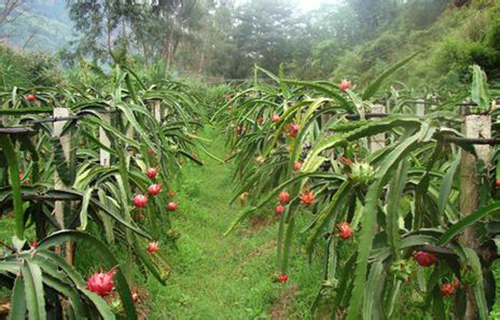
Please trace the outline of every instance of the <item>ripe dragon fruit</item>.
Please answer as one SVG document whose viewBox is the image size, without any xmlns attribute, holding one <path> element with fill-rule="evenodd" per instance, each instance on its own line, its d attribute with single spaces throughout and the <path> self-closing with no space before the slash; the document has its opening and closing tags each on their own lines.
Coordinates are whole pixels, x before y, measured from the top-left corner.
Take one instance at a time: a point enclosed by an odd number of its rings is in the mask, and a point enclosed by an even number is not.
<svg viewBox="0 0 500 320">
<path fill-rule="evenodd" d="M 95 273 L 91 276 L 89 278 L 87 282 L 87 289 L 97 294 L 102 297 L 109 295 L 114 289 L 114 278 L 115 272 L 112 270 L 108 272 L 103 272 Z"/>
<path fill-rule="evenodd" d="M 133 202 L 134 206 L 138 208 L 142 208 L 146 206 L 147 205 L 148 197 L 144 195 L 138 194 L 133 198 Z"/>
<path fill-rule="evenodd" d="M 274 123 L 278 123 L 280 120 L 280 116 L 278 114 L 274 113 L 271 118 L 271 121 Z"/>
<path fill-rule="evenodd" d="M 304 205 L 308 206 L 313 204 L 315 200 L 315 194 L 311 191 L 303 191 L 303 192 L 300 197 L 301 203 Z"/>
<path fill-rule="evenodd" d="M 177 210 L 178 206 L 178 203 L 176 202 L 170 202 L 170 204 L 169 202 L 166 208 L 168 209 L 166 210 L 172 212 Z"/>
<path fill-rule="evenodd" d="M 414 259 L 420 266 L 427 267 L 432 265 L 436 263 L 438 258 L 434 255 L 428 252 L 423 251 L 419 251 L 414 253 Z"/>
<path fill-rule="evenodd" d="M 345 240 L 350 238 L 353 234 L 354 233 L 348 222 L 343 222 L 339 224 L 338 223 L 337 227 L 339 230 L 338 236 L 343 239 Z"/>
<path fill-rule="evenodd" d="M 155 179 L 158 173 L 157 169 L 153 167 L 151 167 L 147 169 L 146 174 L 150 179 Z"/>
<path fill-rule="evenodd" d="M 159 242 L 155 241 L 151 242 L 149 242 L 146 249 L 148 252 L 148 253 L 152 254 L 156 253 L 156 252 L 159 248 Z"/>
<path fill-rule="evenodd" d="M 455 291 L 456 291 L 454 285 L 450 283 L 446 283 L 442 285 L 441 285 L 440 289 L 441 293 L 444 297 L 448 297 L 454 295 Z"/>
<path fill-rule="evenodd" d="M 289 126 L 288 135 L 290 137 L 296 137 L 300 129 L 300 126 L 298 124 L 294 123 Z"/>
<path fill-rule="evenodd" d="M 293 171 L 300 171 L 301 167 L 302 169 L 303 163 L 299 161 L 298 162 L 294 162 L 293 165 Z"/>
<path fill-rule="evenodd" d="M 290 195 L 287 191 L 283 191 L 279 194 L 278 199 L 278 201 L 283 205 L 285 205 L 289 203 L 290 199 Z"/>
<path fill-rule="evenodd" d="M 153 184 L 148 187 L 148 193 L 153 196 L 154 196 L 158 195 L 161 191 L 162 188 L 160 184 Z"/>
<path fill-rule="evenodd" d="M 284 212 L 285 208 L 281 205 L 277 205 L 276 208 L 276 213 L 278 214 L 282 214 Z"/>
<path fill-rule="evenodd" d="M 339 85 L 339 89 L 343 92 L 348 91 L 346 90 L 351 89 L 352 85 L 351 81 L 349 81 L 345 79 L 344 80 L 343 79 Z"/>
<path fill-rule="evenodd" d="M 280 283 L 284 283 L 283 284 L 287 282 L 289 277 L 288 274 L 283 273 L 282 272 L 279 276 L 278 282 Z"/>
</svg>

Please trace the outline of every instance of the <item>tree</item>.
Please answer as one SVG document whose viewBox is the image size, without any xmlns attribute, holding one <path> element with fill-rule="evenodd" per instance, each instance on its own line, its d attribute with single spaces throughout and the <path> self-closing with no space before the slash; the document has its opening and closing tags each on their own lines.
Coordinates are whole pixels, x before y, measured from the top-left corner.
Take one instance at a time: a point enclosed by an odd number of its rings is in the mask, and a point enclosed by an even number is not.
<svg viewBox="0 0 500 320">
<path fill-rule="evenodd" d="M 290 31 L 294 21 L 292 16 L 297 7 L 287 1 L 281 0 L 254 0 L 236 9 L 235 20 L 236 27 L 231 40 L 235 44 L 237 51 L 233 57 L 230 76 L 235 78 L 248 77 L 254 64 L 256 64 L 272 72 L 277 72 L 279 68 L 280 64 L 291 60 L 292 55 L 290 45 Z"/>
<path fill-rule="evenodd" d="M 77 50 L 82 54 L 92 54 L 95 59 L 106 60 L 106 52 L 112 53 L 115 38 L 117 38 L 117 34 L 127 32 L 127 26 L 133 22 L 140 16 L 142 5 L 136 4 L 131 0 L 97 0 L 93 1 L 81 0 L 67 0 L 67 4 L 70 10 L 70 17 L 74 23 L 74 28 L 80 33 L 81 37 L 77 44 Z M 120 26 L 121 30 L 117 31 Z"/>
<path fill-rule="evenodd" d="M 13 22 L 22 15 L 22 11 L 19 10 L 26 1 L 27 0 L 0 0 L 0 28 L 4 26 Z"/>
</svg>

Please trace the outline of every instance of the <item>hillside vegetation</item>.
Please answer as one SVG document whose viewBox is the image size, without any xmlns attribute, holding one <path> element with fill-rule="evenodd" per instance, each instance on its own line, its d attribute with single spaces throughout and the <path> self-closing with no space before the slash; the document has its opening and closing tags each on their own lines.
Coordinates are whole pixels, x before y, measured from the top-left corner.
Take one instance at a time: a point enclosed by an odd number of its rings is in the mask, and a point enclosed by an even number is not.
<svg viewBox="0 0 500 320">
<path fill-rule="evenodd" d="M 391 23 L 376 37 L 358 45 L 341 57 L 332 74 L 335 79 L 345 77 L 357 79 L 361 83 L 366 83 L 393 63 L 415 52 L 422 52 L 411 64 L 409 68 L 399 74 L 398 78 L 410 87 L 433 87 L 437 90 L 444 86 L 449 89 L 467 83 L 471 80 L 469 65 L 477 64 L 483 67 L 493 82 L 500 81 L 500 3 L 493 1 L 475 1 L 469 6 L 465 6 L 460 8 L 450 7 L 438 15 L 430 22 L 419 25 L 427 17 L 424 11 L 419 12 L 409 8 Z"/>
</svg>

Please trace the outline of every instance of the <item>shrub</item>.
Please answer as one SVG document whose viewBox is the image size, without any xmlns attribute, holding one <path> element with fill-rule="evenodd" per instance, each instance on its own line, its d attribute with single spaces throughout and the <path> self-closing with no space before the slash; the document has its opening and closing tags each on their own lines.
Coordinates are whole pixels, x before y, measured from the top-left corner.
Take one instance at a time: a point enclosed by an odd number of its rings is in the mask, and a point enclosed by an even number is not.
<svg viewBox="0 0 500 320">
<path fill-rule="evenodd" d="M 58 67 L 58 62 L 50 56 L 40 52 L 17 52 L 5 46 L 0 46 L 0 73 L 3 75 L 0 78 L 0 85 L 5 86 L 32 87 L 33 86 L 53 86 L 58 84 L 62 81 L 62 77 Z"/>
</svg>

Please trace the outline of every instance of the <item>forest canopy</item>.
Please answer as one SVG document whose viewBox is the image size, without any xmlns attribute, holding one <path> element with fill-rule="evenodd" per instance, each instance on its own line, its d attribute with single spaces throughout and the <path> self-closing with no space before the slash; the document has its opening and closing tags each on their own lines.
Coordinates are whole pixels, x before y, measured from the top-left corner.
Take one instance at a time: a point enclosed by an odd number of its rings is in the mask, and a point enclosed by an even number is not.
<svg viewBox="0 0 500 320">
<path fill-rule="evenodd" d="M 250 0 L 236 3 L 229 0 L 167 0 L 136 2 L 100 0 L 92 2 L 82 0 L 67 0 L 71 18 L 79 35 L 78 39 L 64 56 L 69 59 L 84 55 L 93 57 L 95 63 L 109 61 L 108 51 L 118 58 L 128 52 L 137 60 L 148 63 L 163 61 L 170 68 L 186 74 L 197 74 L 228 79 L 244 79 L 252 76 L 253 65 L 257 65 L 277 74 L 280 68 L 288 75 L 305 79 L 348 76 L 354 80 L 367 81 L 389 65 L 407 55 L 420 50 L 433 53 L 413 62 L 420 65 L 419 72 L 428 74 L 425 78 L 434 79 L 438 72 L 442 82 L 468 79 L 468 65 L 475 63 L 485 68 L 488 74 L 493 74 L 500 64 L 500 23 L 499 6 L 490 1 L 414 0 L 347 0 L 336 3 L 325 3 L 318 9 L 306 12 L 299 10 L 297 1 L 277 0 Z M 496 20 L 483 30 L 476 28 L 489 19 Z M 419 80 L 421 74 L 407 80 Z"/>
</svg>

